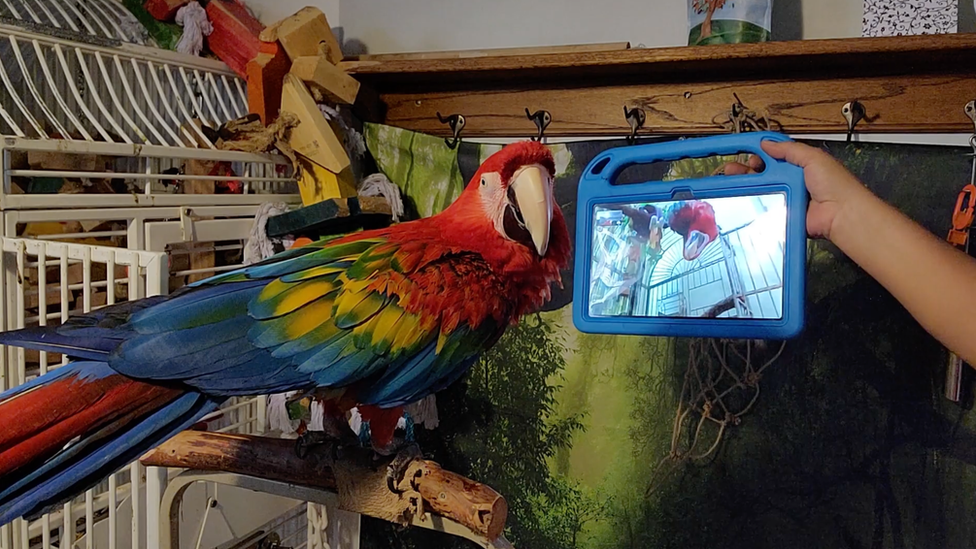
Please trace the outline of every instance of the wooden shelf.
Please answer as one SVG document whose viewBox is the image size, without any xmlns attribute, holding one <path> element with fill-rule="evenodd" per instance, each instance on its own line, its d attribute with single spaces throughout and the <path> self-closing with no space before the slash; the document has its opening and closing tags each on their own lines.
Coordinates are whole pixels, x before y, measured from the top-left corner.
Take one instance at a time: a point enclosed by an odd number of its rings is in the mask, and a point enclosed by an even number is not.
<svg viewBox="0 0 976 549">
<path fill-rule="evenodd" d="M 608 49 L 530 54 L 440 58 L 412 58 L 375 56 L 346 62 L 346 69 L 378 94 L 386 108 L 385 123 L 444 136 L 448 130 L 437 121 L 436 114 L 464 113 L 467 121 L 464 136 L 529 136 L 536 130 L 523 111 L 547 108 L 554 117 L 547 136 L 624 134 L 628 130 L 622 107 L 640 106 L 647 114 L 645 133 L 714 133 L 723 131 L 714 120 L 729 109 L 735 92 L 749 108 L 764 109 L 790 133 L 842 132 L 847 128 L 840 109 L 845 102 L 858 98 L 867 108 L 868 119 L 857 127 L 862 132 L 973 132 L 973 125 L 963 112 L 964 103 L 976 98 L 976 34 L 825 40 L 650 49 Z"/>
</svg>

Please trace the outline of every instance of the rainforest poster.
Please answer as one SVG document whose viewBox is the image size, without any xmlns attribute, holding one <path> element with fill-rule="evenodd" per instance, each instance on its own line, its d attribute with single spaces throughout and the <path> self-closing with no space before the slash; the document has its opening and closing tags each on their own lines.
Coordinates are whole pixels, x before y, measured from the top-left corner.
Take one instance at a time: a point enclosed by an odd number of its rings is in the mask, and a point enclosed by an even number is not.
<svg viewBox="0 0 976 549">
<path fill-rule="evenodd" d="M 517 548 L 825 548 L 972 547 L 976 541 L 976 418 L 969 393 L 961 406 L 942 397 L 947 355 L 881 287 L 827 242 L 809 241 L 807 323 L 803 336 L 784 345 L 750 342 L 747 358 L 766 367 L 750 370 L 738 408 L 718 437 L 714 427 L 688 459 L 676 460 L 674 440 L 695 438 L 698 421 L 675 428 L 676 412 L 685 395 L 689 365 L 708 346 L 731 360 L 743 351 L 709 341 L 580 334 L 571 320 L 572 271 L 564 273 L 564 287 L 544 310 L 509 330 L 463 380 L 436 396 L 441 424 L 434 430 L 415 430 L 425 454 L 448 468 L 492 486 L 506 497 L 510 507 L 506 536 Z M 968 149 L 927 146 L 814 142 L 840 159 L 876 193 L 943 238 L 958 193 L 969 180 L 972 158 Z M 450 150 L 441 139 L 380 125 L 366 125 L 365 135 L 372 163 L 402 189 L 413 216 L 431 215 L 450 204 L 480 163 L 499 146 L 464 143 Z M 600 150 L 625 144 L 622 140 L 551 145 L 557 165 L 556 197 L 573 232 L 578 174 Z M 362 548 L 474 548 L 470 542 L 363 518 Z M 638 180 L 699 176 L 713 172 L 725 159 L 704 159 L 649 166 L 631 176 Z"/>
</svg>

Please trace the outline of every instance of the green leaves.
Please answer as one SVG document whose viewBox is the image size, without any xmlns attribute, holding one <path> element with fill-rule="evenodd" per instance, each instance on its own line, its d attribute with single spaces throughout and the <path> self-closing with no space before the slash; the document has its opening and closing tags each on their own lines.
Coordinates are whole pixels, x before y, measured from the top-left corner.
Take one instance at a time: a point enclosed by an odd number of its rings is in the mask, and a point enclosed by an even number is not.
<svg viewBox="0 0 976 549">
<path fill-rule="evenodd" d="M 427 217 L 441 211 L 453 202 L 465 186 L 457 161 L 458 149 L 449 149 L 441 138 L 389 126 L 367 123 L 363 128 L 368 149 L 376 161 L 378 167 L 394 184 L 398 185 L 404 196 L 412 200 L 420 216 Z"/>
</svg>

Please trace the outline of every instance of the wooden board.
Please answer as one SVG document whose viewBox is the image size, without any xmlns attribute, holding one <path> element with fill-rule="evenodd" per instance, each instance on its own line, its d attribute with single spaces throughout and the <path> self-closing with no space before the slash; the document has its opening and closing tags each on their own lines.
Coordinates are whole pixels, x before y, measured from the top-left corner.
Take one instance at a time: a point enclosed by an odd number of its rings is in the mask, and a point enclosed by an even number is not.
<svg viewBox="0 0 976 549">
<path fill-rule="evenodd" d="M 349 76 L 325 57 L 320 55 L 294 58 L 290 72 L 301 79 L 311 88 L 317 88 L 332 102 L 350 105 L 354 104 L 360 88 L 359 82 Z"/>
<path fill-rule="evenodd" d="M 261 33 L 260 38 L 268 42 L 279 41 L 292 60 L 302 57 L 322 54 L 333 64 L 342 61 L 343 56 L 339 42 L 332 32 L 331 27 L 324 13 L 317 8 L 309 6 L 303 8 L 294 14 L 274 24 Z"/>
<path fill-rule="evenodd" d="M 190 270 L 203 269 L 213 269 L 216 264 L 214 251 L 189 253 L 189 266 Z M 183 188 L 184 194 L 215 194 L 215 181 L 197 180 L 184 181 Z M 184 170 L 187 175 L 209 175 L 217 164 L 212 161 L 202 161 L 191 159 L 186 162 Z M 215 243 L 209 242 L 186 242 L 172 245 L 173 249 L 180 248 L 188 249 L 212 247 Z M 185 283 L 190 284 L 208 278 L 214 274 L 211 272 L 189 274 Z M 199 218 L 203 220 L 208 218 Z"/>
<path fill-rule="evenodd" d="M 248 109 L 250 113 L 254 113 L 259 115 L 263 124 L 269 125 L 277 118 L 280 107 L 283 77 L 291 69 L 291 63 L 287 55 L 277 43 L 262 43 L 262 48 L 269 51 L 260 53 L 246 64 Z"/>
<path fill-rule="evenodd" d="M 731 107 L 735 92 L 751 110 L 767 109 L 788 133 L 846 132 L 846 122 L 841 114 L 842 105 L 857 98 L 866 106 L 868 119 L 857 126 L 862 132 L 973 132 L 973 124 L 963 112 L 964 104 L 976 98 L 976 34 L 780 42 L 713 46 L 425 59 L 400 58 L 344 65 L 356 79 L 377 93 L 385 108 L 375 121 L 443 136 L 449 135 L 449 128 L 437 121 L 436 113 L 465 115 L 467 123 L 462 136 L 534 136 L 536 127 L 525 118 L 525 108 L 550 110 L 553 120 L 547 136 L 624 135 L 629 132 L 622 106 L 641 106 L 648 116 L 643 133 L 676 134 L 725 132 L 714 120 Z"/>
<path fill-rule="evenodd" d="M 301 169 L 298 184 L 303 205 L 307 206 L 333 198 L 346 198 L 356 196 L 355 178 L 352 174 L 351 168 L 347 168 L 338 174 L 334 173 L 299 155 L 298 160 Z"/>
<path fill-rule="evenodd" d="M 607 43 L 537 47 L 499 48 L 472 50 L 454 50 L 423 52 L 383 54 L 368 54 L 346 58 L 346 63 L 350 66 L 362 66 L 367 63 L 380 63 L 389 61 L 406 60 L 457 59 L 463 58 L 532 55 L 567 53 L 575 53 L 609 51 L 620 51 L 630 48 L 630 42 Z"/>
<path fill-rule="evenodd" d="M 726 132 L 715 120 L 732 107 L 734 92 L 750 109 L 765 109 L 788 133 L 811 133 L 846 132 L 846 122 L 841 113 L 842 105 L 857 98 L 865 105 L 868 119 L 859 123 L 856 130 L 864 132 L 973 132 L 973 122 L 964 114 L 964 105 L 976 97 L 976 76 L 970 76 L 933 76 L 912 78 L 910 85 L 900 85 L 882 77 L 800 81 L 746 81 L 727 83 L 661 84 L 513 91 L 506 90 L 460 93 L 387 94 L 381 96 L 387 107 L 385 123 L 435 135 L 450 136 L 450 129 L 438 121 L 436 113 L 462 113 L 467 118 L 463 136 L 496 136 L 525 137 L 535 135 L 536 127 L 525 117 L 524 108 L 550 110 L 553 120 L 545 134 L 551 136 L 626 135 L 630 130 L 623 114 L 623 105 L 643 107 L 647 117 L 642 133 L 668 134 L 721 133 Z"/>
<path fill-rule="evenodd" d="M 626 78 L 652 79 L 716 80 L 716 75 L 738 79 L 761 75 L 769 76 L 770 71 L 782 74 L 837 76 L 878 73 L 903 74 L 949 70 L 955 72 L 967 70 L 976 59 L 976 34 L 958 34 L 898 37 L 793 41 L 668 48 L 643 48 L 627 50 L 441 59 L 416 59 L 394 60 L 348 67 L 360 82 L 371 84 L 382 93 L 417 85 L 433 88 L 437 82 L 448 85 L 471 81 L 492 82 L 497 86 L 507 79 L 528 82 L 565 80 L 579 82 L 582 77 L 610 78 L 615 84 Z"/>
<path fill-rule="evenodd" d="M 350 166 L 350 160 L 334 131 L 322 114 L 304 83 L 297 77 L 289 73 L 285 75 L 282 92 L 281 111 L 295 114 L 299 119 L 299 125 L 293 129 L 289 135 L 289 144 L 295 151 L 334 173 L 339 173 Z"/>
</svg>

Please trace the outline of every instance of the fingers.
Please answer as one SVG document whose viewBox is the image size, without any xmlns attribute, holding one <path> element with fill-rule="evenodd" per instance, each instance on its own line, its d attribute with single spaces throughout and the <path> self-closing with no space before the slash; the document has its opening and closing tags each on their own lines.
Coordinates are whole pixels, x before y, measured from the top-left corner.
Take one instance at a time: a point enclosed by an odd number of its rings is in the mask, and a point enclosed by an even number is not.
<svg viewBox="0 0 976 549">
<path fill-rule="evenodd" d="M 754 169 L 749 166 L 739 163 L 726 163 L 720 172 L 727 176 L 738 175 L 744 175 L 754 173 L 756 173 Z"/>
<path fill-rule="evenodd" d="M 767 140 L 761 143 L 762 149 L 775 159 L 785 160 L 790 163 L 802 167 L 806 167 L 815 161 L 822 154 L 820 150 L 802 143 L 794 142 L 776 142 Z"/>
<path fill-rule="evenodd" d="M 750 155 L 748 161 L 748 167 L 758 172 L 764 170 L 764 162 L 760 156 L 756 155 Z"/>
</svg>

